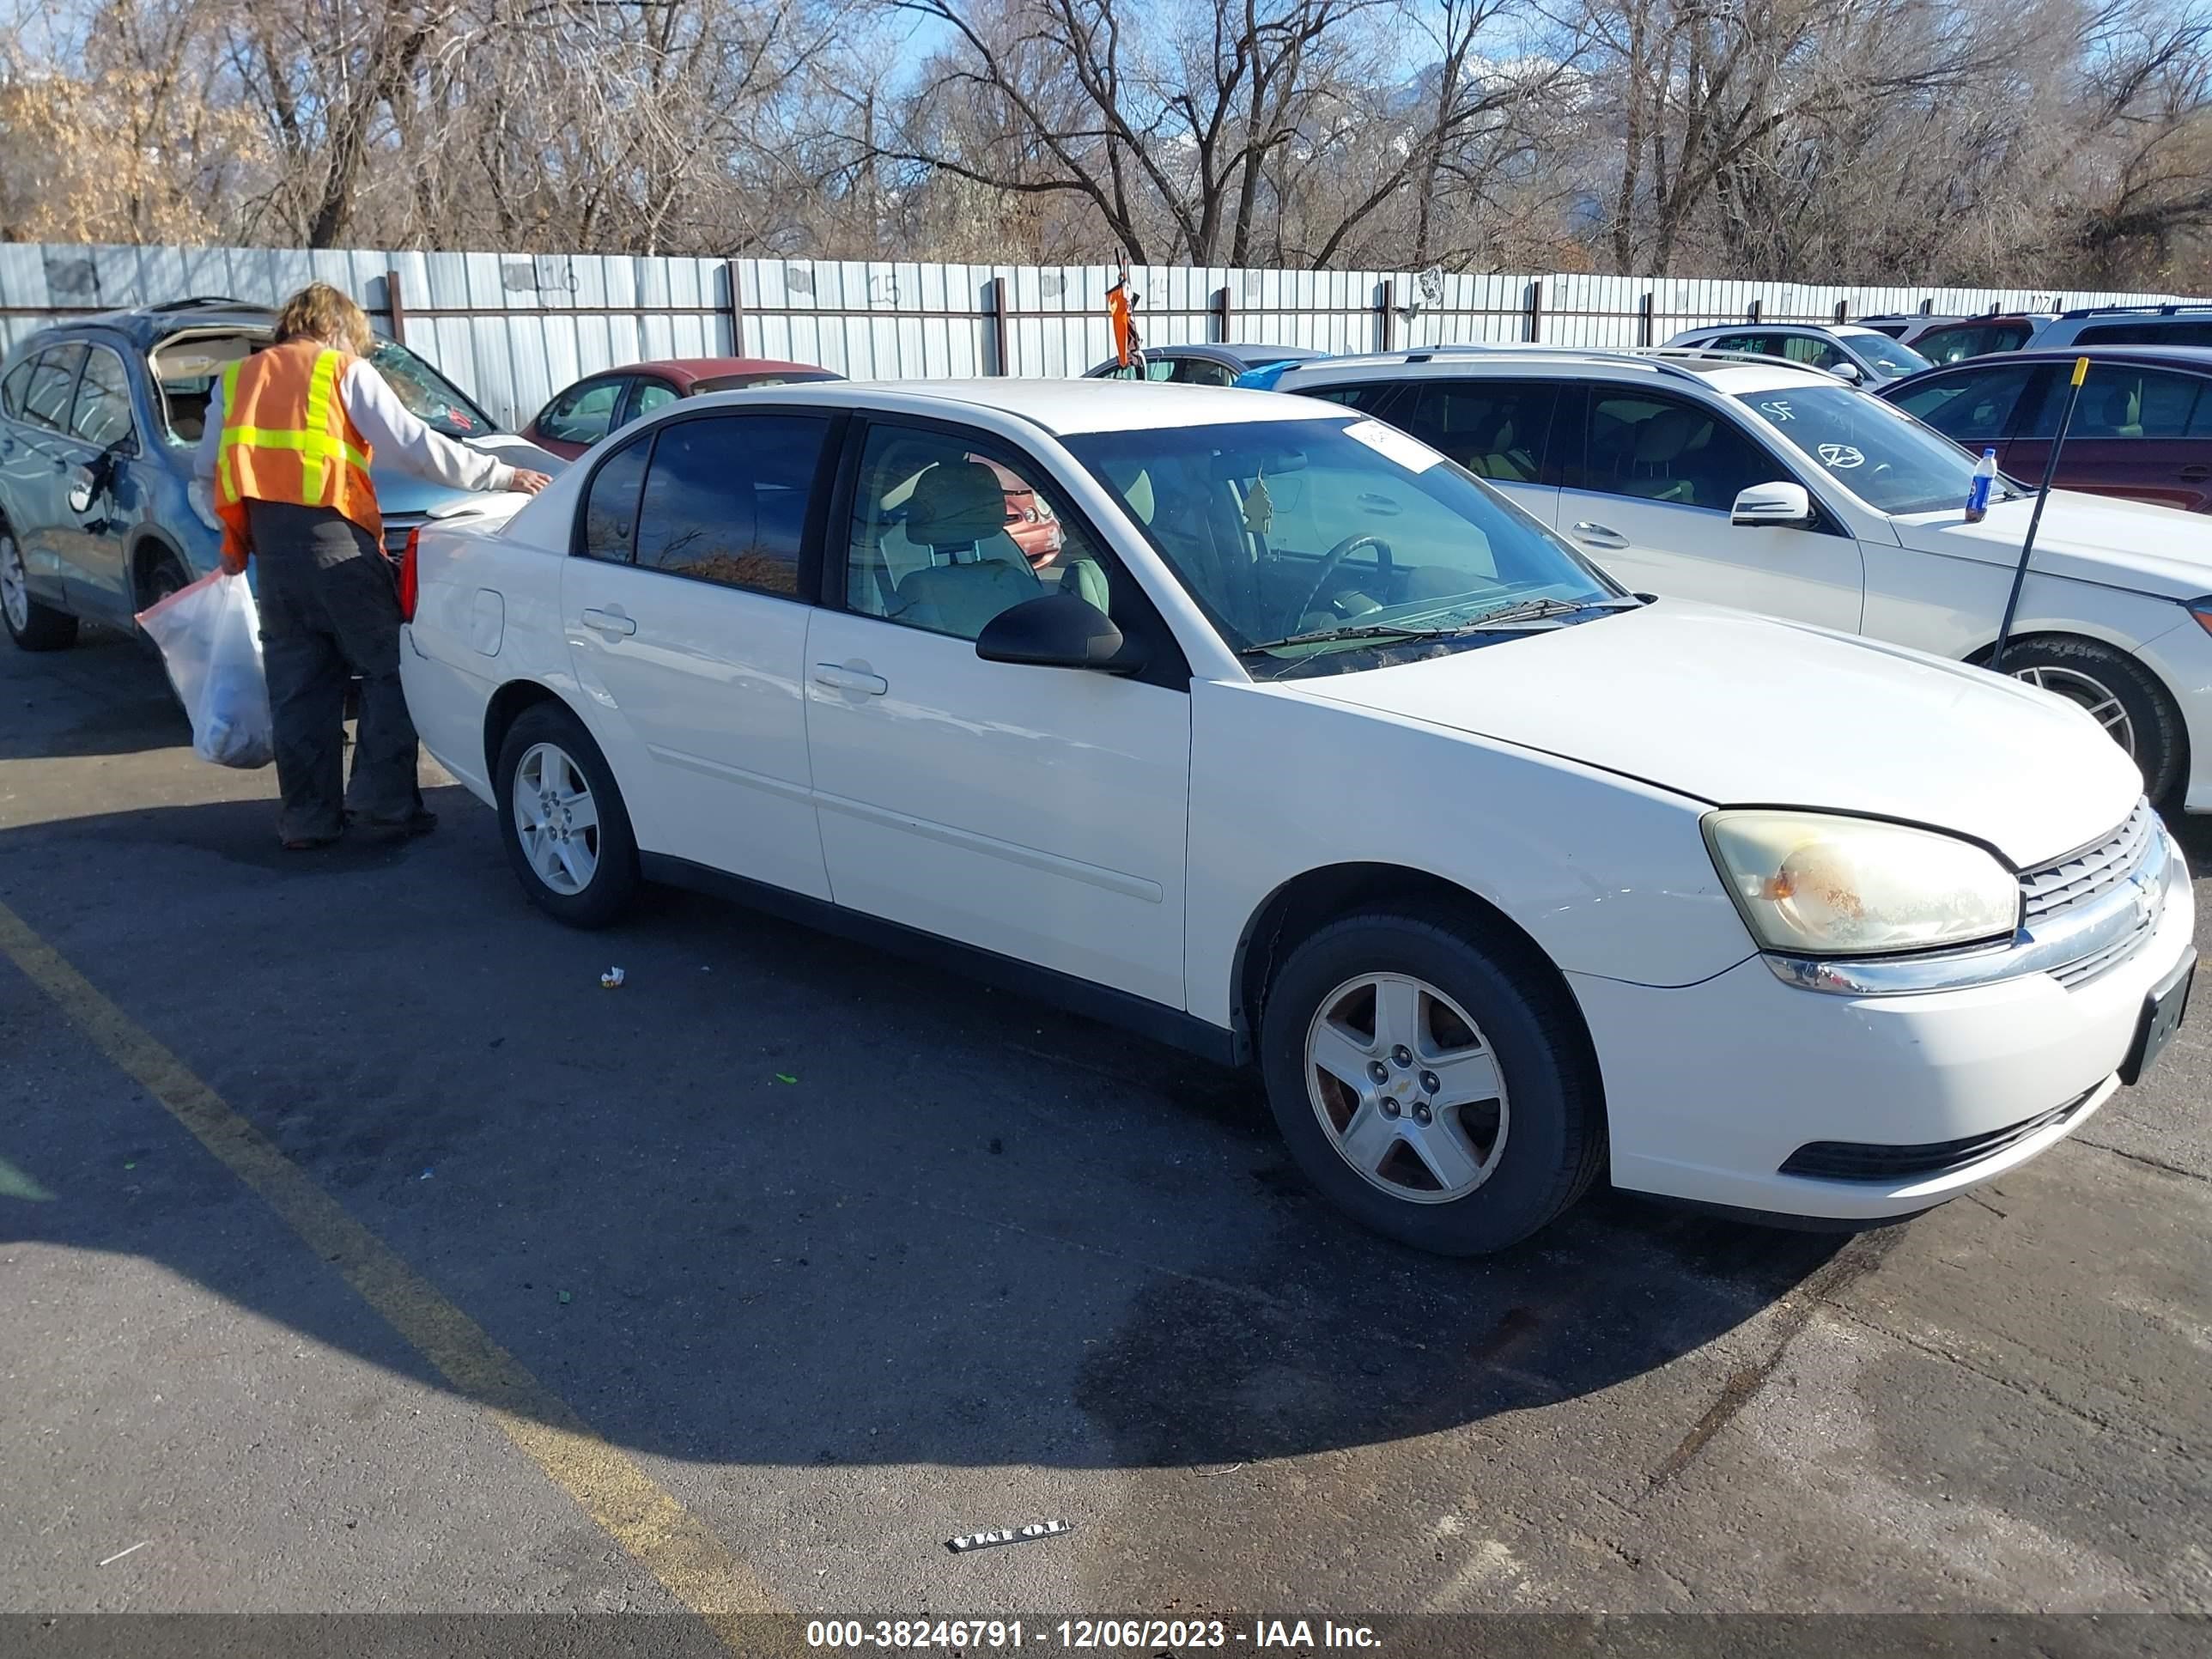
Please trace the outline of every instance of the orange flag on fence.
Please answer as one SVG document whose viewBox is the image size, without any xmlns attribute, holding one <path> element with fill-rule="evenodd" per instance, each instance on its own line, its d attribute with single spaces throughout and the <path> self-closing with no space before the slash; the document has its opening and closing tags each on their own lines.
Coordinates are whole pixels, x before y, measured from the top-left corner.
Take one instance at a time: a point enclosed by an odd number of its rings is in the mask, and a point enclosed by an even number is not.
<svg viewBox="0 0 2212 1659">
<path fill-rule="evenodd" d="M 1117 280 L 1110 286 L 1107 298 L 1117 363 L 1125 368 L 1141 360 L 1140 337 L 1134 323 L 1127 266 L 1125 260 L 1120 266 Z"/>
</svg>

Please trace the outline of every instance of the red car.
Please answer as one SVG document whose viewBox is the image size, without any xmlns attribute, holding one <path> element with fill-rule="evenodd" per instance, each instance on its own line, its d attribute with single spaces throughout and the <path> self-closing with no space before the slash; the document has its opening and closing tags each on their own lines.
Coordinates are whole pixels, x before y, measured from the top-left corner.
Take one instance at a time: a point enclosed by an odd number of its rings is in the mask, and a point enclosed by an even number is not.
<svg viewBox="0 0 2212 1659">
<path fill-rule="evenodd" d="M 690 396 L 752 387 L 840 380 L 844 377 L 818 367 L 775 360 L 726 357 L 705 357 L 639 362 L 584 378 L 556 394 L 524 429 L 523 436 L 550 453 L 573 461 L 600 438 L 673 400 Z"/>
<path fill-rule="evenodd" d="M 2001 470 L 2034 486 L 2042 477 L 2077 357 L 2091 362 L 2054 481 L 2062 489 L 2133 499 L 2197 512 L 2212 511 L 2212 347 L 2111 345 L 2008 352 L 1936 368 L 1882 386 L 1879 394 L 1973 452 L 1994 447 Z"/>
</svg>

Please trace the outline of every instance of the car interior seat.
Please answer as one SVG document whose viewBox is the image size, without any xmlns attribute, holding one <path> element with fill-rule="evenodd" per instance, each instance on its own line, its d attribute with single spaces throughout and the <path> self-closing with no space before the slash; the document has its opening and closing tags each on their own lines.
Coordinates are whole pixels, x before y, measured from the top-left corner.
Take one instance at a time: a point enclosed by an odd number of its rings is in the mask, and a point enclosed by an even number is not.
<svg viewBox="0 0 2212 1659">
<path fill-rule="evenodd" d="M 921 475 L 913 489 L 903 526 L 906 538 L 930 551 L 933 562 L 906 575 L 897 583 L 895 617 L 926 628 L 972 638 L 1001 611 L 1043 592 L 1042 585 L 1005 531 L 1006 512 L 1004 486 L 993 469 L 980 461 L 943 460 Z"/>
<path fill-rule="evenodd" d="M 1686 456 L 1693 439 L 1705 435 L 1699 417 L 1691 410 L 1668 406 L 1636 425 L 1628 459 L 1629 476 L 1625 482 L 1629 492 L 1647 499 L 1688 504 L 1696 501 L 1694 479 L 1686 475 Z"/>
<path fill-rule="evenodd" d="M 2144 434 L 2141 418 L 2142 382 L 2136 380 L 2114 386 L 2106 393 L 2100 410 L 2101 425 L 2106 436 L 2138 438 Z"/>
</svg>

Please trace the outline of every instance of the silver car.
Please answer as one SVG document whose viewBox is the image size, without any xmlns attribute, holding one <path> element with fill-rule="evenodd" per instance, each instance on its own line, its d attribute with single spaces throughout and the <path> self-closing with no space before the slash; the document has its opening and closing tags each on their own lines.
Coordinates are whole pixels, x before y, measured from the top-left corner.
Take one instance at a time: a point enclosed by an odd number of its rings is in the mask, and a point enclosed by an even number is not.
<svg viewBox="0 0 2212 1659">
<path fill-rule="evenodd" d="M 1876 329 L 1857 325 L 1824 325 L 1765 323 L 1690 330 L 1678 334 L 1667 343 L 1670 347 L 1741 352 L 1771 356 L 1829 373 L 1852 384 L 1875 386 L 1933 367 L 1928 357 Z"/>
</svg>

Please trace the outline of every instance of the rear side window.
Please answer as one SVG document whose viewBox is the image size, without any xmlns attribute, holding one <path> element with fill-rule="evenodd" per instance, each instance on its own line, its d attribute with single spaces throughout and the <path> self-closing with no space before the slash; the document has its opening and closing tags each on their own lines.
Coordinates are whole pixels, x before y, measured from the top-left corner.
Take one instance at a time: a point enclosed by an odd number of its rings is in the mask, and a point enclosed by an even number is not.
<svg viewBox="0 0 2212 1659">
<path fill-rule="evenodd" d="M 1387 381 L 1361 384 L 1330 384 L 1304 391 L 1300 394 L 1353 408 L 1362 412 L 1388 419 L 1385 410 L 1396 407 L 1401 398 L 1412 395 L 1405 383 Z M 1299 390 L 1294 386 L 1285 390 Z"/>
<path fill-rule="evenodd" d="M 635 563 L 698 580 L 788 598 L 798 598 L 805 528 L 830 423 L 824 416 L 763 413 L 682 420 L 659 428 L 638 511 Z"/>
<path fill-rule="evenodd" d="M 12 418 L 21 416 L 23 398 L 37 360 L 34 353 L 19 363 L 0 380 L 0 413 Z"/>
<path fill-rule="evenodd" d="M 1893 400 L 1897 405 L 1957 442 L 1972 447 L 1996 443 L 2005 436 L 2014 409 L 2035 370 L 2029 364 L 1945 376 L 1916 386 Z"/>
<path fill-rule="evenodd" d="M 1952 326 L 1931 331 L 1914 342 L 1913 348 L 1936 364 L 1961 361 L 1986 354 L 2015 349 L 2025 344 L 2033 331 L 2029 324 L 2017 323 L 1979 323 Z"/>
<path fill-rule="evenodd" d="M 1409 404 L 1398 409 L 1395 422 L 1480 477 L 1504 483 L 1534 483 L 1548 477 L 1547 446 L 1556 391 L 1552 384 L 1485 380 L 1432 380 L 1421 383 Z"/>
<path fill-rule="evenodd" d="M 568 390 L 549 404 L 535 423 L 540 434 L 555 441 L 589 445 L 610 431 L 624 384 L 619 378 L 583 383 Z"/>
<path fill-rule="evenodd" d="M 70 343 L 51 348 L 37 360 L 24 395 L 23 416 L 28 422 L 65 430 L 78 373 L 86 352 L 82 344 Z"/>
<path fill-rule="evenodd" d="M 2118 363 L 2093 362 L 2083 386 L 2069 437 L 2105 439 L 2179 439 L 2188 435 L 2203 381 L 2197 377 Z M 2067 386 L 2065 376 L 2053 375 L 2051 422 L 2054 428 Z"/>
<path fill-rule="evenodd" d="M 1238 372 L 1224 365 L 1203 359 L 1186 357 L 1174 360 L 1170 377 L 1175 382 L 1212 386 L 1226 386 L 1233 383 Z"/>
<path fill-rule="evenodd" d="M 592 477 L 585 507 L 580 551 L 588 557 L 618 562 L 629 562 L 632 556 L 638 507 L 651 441 L 649 438 L 623 447 L 601 463 Z"/>
<path fill-rule="evenodd" d="M 133 423 L 128 374 L 122 357 L 106 347 L 93 347 L 88 353 L 76 392 L 70 423 L 71 433 L 81 440 L 104 448 L 124 442 L 132 436 Z"/>
</svg>

